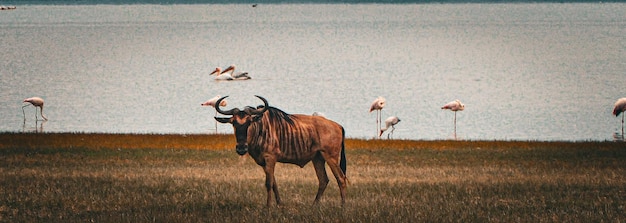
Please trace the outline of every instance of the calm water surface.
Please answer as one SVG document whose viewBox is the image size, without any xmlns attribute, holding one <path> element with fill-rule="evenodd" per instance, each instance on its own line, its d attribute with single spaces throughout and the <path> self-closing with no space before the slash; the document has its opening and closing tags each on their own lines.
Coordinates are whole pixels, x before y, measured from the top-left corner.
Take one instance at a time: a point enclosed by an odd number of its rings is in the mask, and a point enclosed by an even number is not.
<svg viewBox="0 0 626 223">
<path fill-rule="evenodd" d="M 16 10 L 0 12 L 0 131 L 151 133 L 215 133 L 214 110 L 199 104 L 216 95 L 229 95 L 227 109 L 262 103 L 252 95 L 265 96 L 270 104 L 290 113 L 321 113 L 345 126 L 348 138 L 373 138 L 376 132 L 376 113 L 367 113 L 371 102 L 380 95 L 388 99 L 382 118 L 395 115 L 401 118 L 393 137 L 407 139 L 449 139 L 454 137 L 454 113 L 439 109 L 443 104 L 459 98 L 467 108 L 457 114 L 457 137 L 462 139 L 537 140 L 611 140 L 620 130 L 620 119 L 611 115 L 613 103 L 626 93 L 626 4 L 584 4 L 350 4 L 283 4 L 251 6 L 246 4 L 218 5 L 97 5 L 61 6 L 23 5 Z M 215 66 L 226 67 L 231 64 L 249 72 L 254 78 L 248 81 L 217 82 L 209 74 Z M 50 121 L 35 123 L 32 107 L 26 107 L 26 122 L 21 111 L 22 99 L 38 95 L 46 100 L 44 111 Z M 232 133 L 231 126 L 219 124 L 217 132 Z"/>
</svg>

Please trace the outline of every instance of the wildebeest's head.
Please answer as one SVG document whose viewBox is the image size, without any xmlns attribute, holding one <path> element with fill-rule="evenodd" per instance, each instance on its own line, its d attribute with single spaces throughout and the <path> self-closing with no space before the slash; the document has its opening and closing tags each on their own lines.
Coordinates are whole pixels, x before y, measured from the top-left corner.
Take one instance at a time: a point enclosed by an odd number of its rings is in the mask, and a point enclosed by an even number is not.
<svg viewBox="0 0 626 223">
<path fill-rule="evenodd" d="M 236 151 L 239 155 L 243 155 L 247 153 L 248 149 L 247 138 L 248 132 L 248 128 L 252 123 L 260 120 L 263 113 L 267 110 L 269 106 L 267 100 L 260 96 L 254 95 L 264 102 L 264 107 L 255 108 L 248 106 L 241 110 L 236 108 L 226 111 L 221 110 L 218 105 L 216 107 L 216 111 L 221 114 L 226 115 L 231 115 L 231 117 L 214 117 L 218 122 L 225 123 L 229 123 L 233 126 L 237 143 L 236 147 Z M 220 102 L 228 96 L 226 96 L 217 100 L 216 104 L 220 105 Z"/>
</svg>

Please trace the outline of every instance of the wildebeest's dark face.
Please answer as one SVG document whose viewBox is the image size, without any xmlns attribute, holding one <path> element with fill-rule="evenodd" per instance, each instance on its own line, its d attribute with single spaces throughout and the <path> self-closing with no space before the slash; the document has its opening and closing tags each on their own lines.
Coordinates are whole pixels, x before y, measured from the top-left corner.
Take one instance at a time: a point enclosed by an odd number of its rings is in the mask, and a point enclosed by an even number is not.
<svg viewBox="0 0 626 223">
<path fill-rule="evenodd" d="M 236 147 L 236 151 L 239 155 L 243 155 L 247 153 L 248 149 L 247 137 L 248 133 L 248 129 L 250 125 L 254 122 L 258 121 L 263 115 L 250 115 L 243 111 L 239 111 L 230 118 L 222 117 L 214 117 L 219 122 L 224 123 L 228 123 L 232 124 L 234 130 L 237 143 Z"/>
<path fill-rule="evenodd" d="M 234 130 L 237 143 L 236 147 L 236 151 L 239 155 L 243 155 L 247 153 L 248 149 L 248 144 L 247 140 L 248 136 L 248 128 L 252 123 L 260 120 L 264 111 L 268 109 L 268 103 L 263 97 L 257 96 L 259 98 L 265 103 L 264 107 L 256 109 L 252 107 L 247 107 L 242 110 L 235 108 L 227 111 L 223 111 L 216 105 L 216 109 L 220 114 L 229 115 L 233 115 L 230 117 L 215 117 L 216 120 L 221 123 L 228 123 L 232 124 Z M 215 104 L 219 104 L 228 95 L 219 99 Z"/>
</svg>

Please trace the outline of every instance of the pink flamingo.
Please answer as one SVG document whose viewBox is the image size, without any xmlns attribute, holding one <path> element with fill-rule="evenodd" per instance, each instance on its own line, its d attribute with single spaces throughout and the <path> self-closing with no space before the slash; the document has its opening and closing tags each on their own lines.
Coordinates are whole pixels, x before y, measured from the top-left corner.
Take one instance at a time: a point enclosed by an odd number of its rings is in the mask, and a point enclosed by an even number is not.
<svg viewBox="0 0 626 223">
<path fill-rule="evenodd" d="M 456 115 L 457 111 L 463 111 L 465 107 L 465 105 L 460 102 L 461 101 L 457 99 L 457 100 L 450 102 L 441 107 L 441 109 L 448 109 L 454 112 L 455 116 L 454 117 L 454 133 L 456 139 Z"/>
<path fill-rule="evenodd" d="M 376 99 L 375 99 L 371 106 L 369 110 L 370 113 L 375 110 L 377 111 L 377 121 L 376 119 L 377 127 L 377 134 L 380 139 L 380 134 L 379 134 L 381 127 L 381 111 L 384 107 L 386 104 L 386 99 L 380 96 Z"/>
<path fill-rule="evenodd" d="M 388 133 L 387 138 L 388 140 L 390 137 L 390 135 L 393 135 L 393 131 L 395 130 L 395 125 L 401 121 L 397 116 L 389 116 L 385 121 L 385 127 L 383 127 L 380 131 L 379 138 L 383 133 L 383 132 L 387 130 L 391 127 L 392 128 L 390 133 Z"/>
<path fill-rule="evenodd" d="M 626 98 L 621 98 L 617 100 L 614 106 L 613 115 L 617 116 L 616 117 L 622 114 L 621 126 L 622 128 L 621 127 L 622 137 L 624 134 L 624 114 L 621 113 L 626 113 Z"/>
<path fill-rule="evenodd" d="M 31 105 L 33 105 L 35 108 L 35 119 L 38 120 L 37 117 L 36 107 L 38 107 L 40 108 L 40 112 L 43 119 L 43 120 L 47 121 L 48 120 L 47 117 L 44 116 L 43 111 L 44 101 L 42 98 L 38 97 L 32 97 L 30 98 L 24 99 L 23 102 L 27 102 L 30 103 L 23 106 L 22 107 L 22 108 L 24 116 L 24 120 L 26 120 L 25 116 L 24 107 Z"/>
<path fill-rule="evenodd" d="M 214 104 L 218 101 L 217 100 L 221 98 L 221 97 L 222 96 L 218 95 L 214 97 L 201 104 L 201 106 L 210 106 L 215 108 L 216 105 Z M 223 107 L 227 105 L 227 101 L 225 99 L 221 101 L 219 106 L 221 106 Z M 217 122 L 215 122 L 215 129 L 217 133 Z M 213 116 L 216 116 L 217 111 L 215 111 L 215 115 Z"/>
</svg>

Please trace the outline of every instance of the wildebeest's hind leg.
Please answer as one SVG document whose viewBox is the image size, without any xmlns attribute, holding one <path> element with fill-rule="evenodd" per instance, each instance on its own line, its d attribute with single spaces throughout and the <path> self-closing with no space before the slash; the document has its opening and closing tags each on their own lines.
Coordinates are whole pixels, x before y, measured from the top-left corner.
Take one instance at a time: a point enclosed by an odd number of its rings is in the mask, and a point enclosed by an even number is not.
<svg viewBox="0 0 626 223">
<path fill-rule="evenodd" d="M 318 203 L 324 192 L 326 188 L 329 181 L 326 171 L 325 166 L 325 161 L 322 156 L 318 153 L 313 159 L 313 163 L 319 183 L 319 186 L 317 194 L 315 198 L 314 203 Z"/>
<path fill-rule="evenodd" d="M 281 202 L 274 174 L 275 162 L 271 162 L 266 160 L 266 166 L 265 164 L 264 169 L 266 176 L 266 180 L 265 184 L 267 192 L 267 201 L 266 205 L 269 207 L 271 202 L 271 198 L 272 190 L 274 194 L 278 206 Z"/>
<path fill-rule="evenodd" d="M 327 156 L 324 157 L 337 181 L 340 191 L 342 203 L 342 205 L 345 204 L 346 191 L 347 183 L 347 179 L 344 173 L 341 169 L 338 162 L 338 159 Z"/>
</svg>

